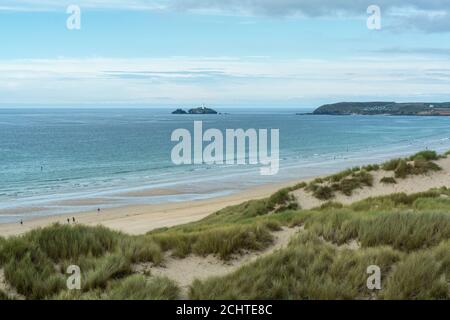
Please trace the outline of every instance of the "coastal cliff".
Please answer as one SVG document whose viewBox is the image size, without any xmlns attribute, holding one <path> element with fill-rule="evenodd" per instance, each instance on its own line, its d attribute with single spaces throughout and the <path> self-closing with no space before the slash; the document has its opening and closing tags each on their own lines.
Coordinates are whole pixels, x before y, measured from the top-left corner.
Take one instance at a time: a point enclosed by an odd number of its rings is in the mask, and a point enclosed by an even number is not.
<svg viewBox="0 0 450 320">
<path fill-rule="evenodd" d="M 315 110 L 312 114 L 319 115 L 395 115 L 433 116 L 450 116 L 450 102 L 438 103 L 407 103 L 385 102 L 342 102 L 340 103 L 330 104 L 324 105 Z"/>
</svg>

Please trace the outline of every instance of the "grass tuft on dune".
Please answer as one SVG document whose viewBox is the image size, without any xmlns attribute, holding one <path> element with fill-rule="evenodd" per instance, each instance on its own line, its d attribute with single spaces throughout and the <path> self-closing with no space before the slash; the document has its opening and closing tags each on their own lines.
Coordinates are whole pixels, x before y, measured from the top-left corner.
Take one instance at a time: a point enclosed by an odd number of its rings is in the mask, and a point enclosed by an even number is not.
<svg viewBox="0 0 450 320">
<path fill-rule="evenodd" d="M 449 299 L 448 277 L 450 273 L 450 201 L 442 197 L 450 194 L 450 190 L 445 188 L 415 195 L 395 195 L 368 199 L 347 207 L 334 203 L 315 210 L 280 213 L 275 219 L 281 224 L 294 225 L 302 224 L 307 231 L 292 240 L 289 247 L 241 268 L 230 275 L 193 282 L 190 291 L 190 298 L 197 299 Z M 366 270 L 369 265 L 378 265 L 382 272 L 382 290 L 372 291 L 367 289 L 366 280 L 368 276 Z M 362 247 L 349 249 L 348 244 L 354 241 Z"/>
<path fill-rule="evenodd" d="M 66 282 L 68 275 L 65 273 L 69 265 L 79 265 L 83 273 L 83 290 L 87 291 L 98 288 L 105 288 L 109 281 L 121 278 L 131 273 L 131 263 L 140 261 L 160 263 L 162 254 L 159 245 L 150 240 L 133 237 L 101 227 L 70 226 L 57 224 L 50 227 L 34 230 L 22 236 L 0 241 L 0 264 L 4 269 L 5 277 L 9 284 L 21 294 L 30 299 L 42 299 L 50 297 L 66 289 Z"/>
</svg>

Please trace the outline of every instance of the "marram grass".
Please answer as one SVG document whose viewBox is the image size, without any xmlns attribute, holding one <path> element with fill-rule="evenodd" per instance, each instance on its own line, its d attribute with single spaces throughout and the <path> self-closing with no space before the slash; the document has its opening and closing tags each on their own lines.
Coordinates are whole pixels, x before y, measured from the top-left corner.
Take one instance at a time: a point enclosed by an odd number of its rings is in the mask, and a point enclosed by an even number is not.
<svg viewBox="0 0 450 320">
<path fill-rule="evenodd" d="M 366 199 L 347 206 L 331 201 L 311 210 L 301 210 L 295 204 L 290 192 L 299 188 L 314 188 L 326 182 L 339 184 L 351 180 L 360 185 L 370 184 L 370 171 L 379 170 L 378 165 L 370 168 L 355 168 L 334 176 L 316 181 L 308 186 L 302 184 L 281 190 L 267 199 L 255 200 L 223 209 L 198 222 L 153 231 L 141 236 L 130 236 L 101 227 L 57 225 L 35 230 L 22 236 L 5 239 L 0 237 L 0 267 L 10 287 L 28 299 L 180 299 L 180 290 L 173 280 L 148 274 L 136 275 L 134 265 L 144 263 L 156 265 L 163 264 L 167 254 L 182 259 L 190 255 L 212 255 L 225 260 L 249 251 L 263 250 L 273 244 L 275 232 L 284 227 L 303 226 L 304 230 L 292 238 L 288 246 L 242 267 L 230 274 L 194 282 L 189 289 L 189 297 L 193 299 L 449 299 L 450 253 L 450 189 L 442 188 L 411 195 L 399 194 Z M 366 289 L 367 269 L 368 265 L 378 265 L 382 273 L 382 289 L 374 291 Z M 71 265 L 78 265 L 82 272 L 81 290 L 67 290 L 67 267 Z M 408 161 L 434 161 L 436 154 L 427 152 L 412 156 Z M 0 288 L 0 299 L 15 298 L 4 288 Z M 395 160 L 382 166 L 396 169 L 402 160 Z"/>
</svg>

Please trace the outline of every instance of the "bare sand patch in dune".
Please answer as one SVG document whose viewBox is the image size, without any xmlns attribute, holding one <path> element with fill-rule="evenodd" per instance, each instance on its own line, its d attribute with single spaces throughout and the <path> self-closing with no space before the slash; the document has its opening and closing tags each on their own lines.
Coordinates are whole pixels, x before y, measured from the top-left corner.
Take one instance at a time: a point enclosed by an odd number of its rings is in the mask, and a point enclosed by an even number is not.
<svg viewBox="0 0 450 320">
<path fill-rule="evenodd" d="M 25 297 L 17 293 L 17 291 L 9 285 L 9 284 L 6 280 L 3 269 L 0 269 L 0 291 L 4 292 L 9 298 L 17 300 L 25 300 Z"/>
<path fill-rule="evenodd" d="M 226 261 L 221 260 L 214 256 L 210 255 L 204 257 L 192 255 L 181 259 L 169 256 L 165 258 L 163 266 L 156 267 L 151 264 L 138 264 L 134 266 L 136 272 L 153 276 L 164 276 L 176 281 L 182 290 L 183 296 L 186 296 L 189 285 L 196 279 L 203 280 L 215 276 L 222 276 L 232 272 L 244 265 L 252 262 L 259 258 L 270 254 L 287 246 L 292 236 L 301 231 L 304 227 L 299 227 L 289 228 L 285 227 L 281 231 L 273 233 L 274 241 L 272 245 L 264 250 L 255 252 L 257 251 L 246 252 L 242 254 L 233 256 L 230 260 Z"/>
</svg>

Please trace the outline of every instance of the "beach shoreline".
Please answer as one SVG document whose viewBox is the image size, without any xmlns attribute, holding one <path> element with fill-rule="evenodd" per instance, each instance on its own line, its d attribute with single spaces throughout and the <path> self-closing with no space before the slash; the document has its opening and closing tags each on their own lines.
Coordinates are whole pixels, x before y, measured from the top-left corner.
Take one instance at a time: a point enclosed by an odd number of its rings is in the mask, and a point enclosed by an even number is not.
<svg viewBox="0 0 450 320">
<path fill-rule="evenodd" d="M 317 178 L 321 178 L 325 176 L 317 176 L 313 177 L 292 179 L 284 182 L 272 183 L 259 186 L 250 187 L 239 192 L 228 195 L 199 200 L 193 200 L 155 204 L 126 205 L 119 207 L 83 212 L 53 216 L 40 217 L 24 221 L 22 225 L 18 223 L 10 223 L 0 224 L 0 236 L 6 237 L 20 235 L 35 229 L 49 226 L 56 223 L 65 224 L 81 224 L 89 226 L 96 226 L 100 225 L 111 229 L 133 235 L 144 234 L 155 229 L 171 227 L 201 220 L 211 214 L 227 207 L 240 204 L 247 201 L 265 198 L 284 188 L 293 186 L 301 182 L 309 182 Z M 412 194 L 427 191 L 434 188 L 450 187 L 450 157 L 434 161 L 443 169 L 429 174 L 412 176 L 399 180 L 396 184 L 390 185 L 383 184 L 379 181 L 386 176 L 392 176 L 392 172 L 381 170 L 374 172 L 374 186 L 355 190 L 351 196 L 338 195 L 332 200 L 344 204 L 350 204 L 367 198 L 398 193 Z M 301 208 L 306 209 L 317 207 L 326 202 L 317 199 L 303 189 L 299 189 L 292 192 Z"/>
<path fill-rule="evenodd" d="M 300 180 L 296 179 L 280 183 L 274 183 L 248 188 L 242 191 L 225 196 L 220 196 L 206 199 L 155 204 L 126 205 L 112 208 L 103 209 L 99 212 L 95 210 L 74 213 L 32 218 L 23 221 L 23 226 L 19 223 L 8 223 L 0 224 L 0 236 L 6 237 L 20 235 L 30 231 L 34 229 L 49 226 L 56 223 L 65 224 L 73 224 L 73 218 L 75 218 L 75 223 L 91 226 L 101 225 L 111 229 L 134 235 L 143 234 L 155 229 L 174 226 L 200 220 L 205 217 L 217 211 L 230 206 L 239 204 L 246 201 L 264 198 L 285 187 L 293 185 Z"/>
<path fill-rule="evenodd" d="M 191 200 L 153 204 L 132 204 L 109 208 L 102 208 L 99 212 L 95 210 L 74 213 L 32 218 L 23 221 L 23 226 L 20 222 L 0 224 L 0 236 L 6 237 L 20 235 L 35 229 L 49 226 L 56 223 L 63 224 L 82 224 L 88 226 L 103 226 L 118 231 L 133 235 L 143 234 L 156 229 L 171 227 L 201 220 L 211 214 L 227 207 L 240 204 L 247 201 L 265 198 L 284 188 L 290 187 L 302 182 L 309 182 L 317 178 L 323 178 L 324 175 L 305 178 L 290 179 L 289 181 L 273 183 L 250 187 L 229 195 L 221 196 L 198 200 Z M 443 170 L 429 174 L 409 177 L 393 185 L 380 184 L 381 177 L 393 175 L 383 170 L 374 173 L 374 184 L 371 188 L 366 187 L 355 191 L 351 196 L 337 195 L 334 201 L 344 204 L 350 204 L 371 197 L 381 196 L 396 193 L 405 193 L 410 194 L 427 191 L 433 188 L 450 187 L 450 157 L 435 161 Z M 300 189 L 292 192 L 301 208 L 309 209 L 319 206 L 325 202 L 317 199 L 303 189 Z"/>
</svg>

